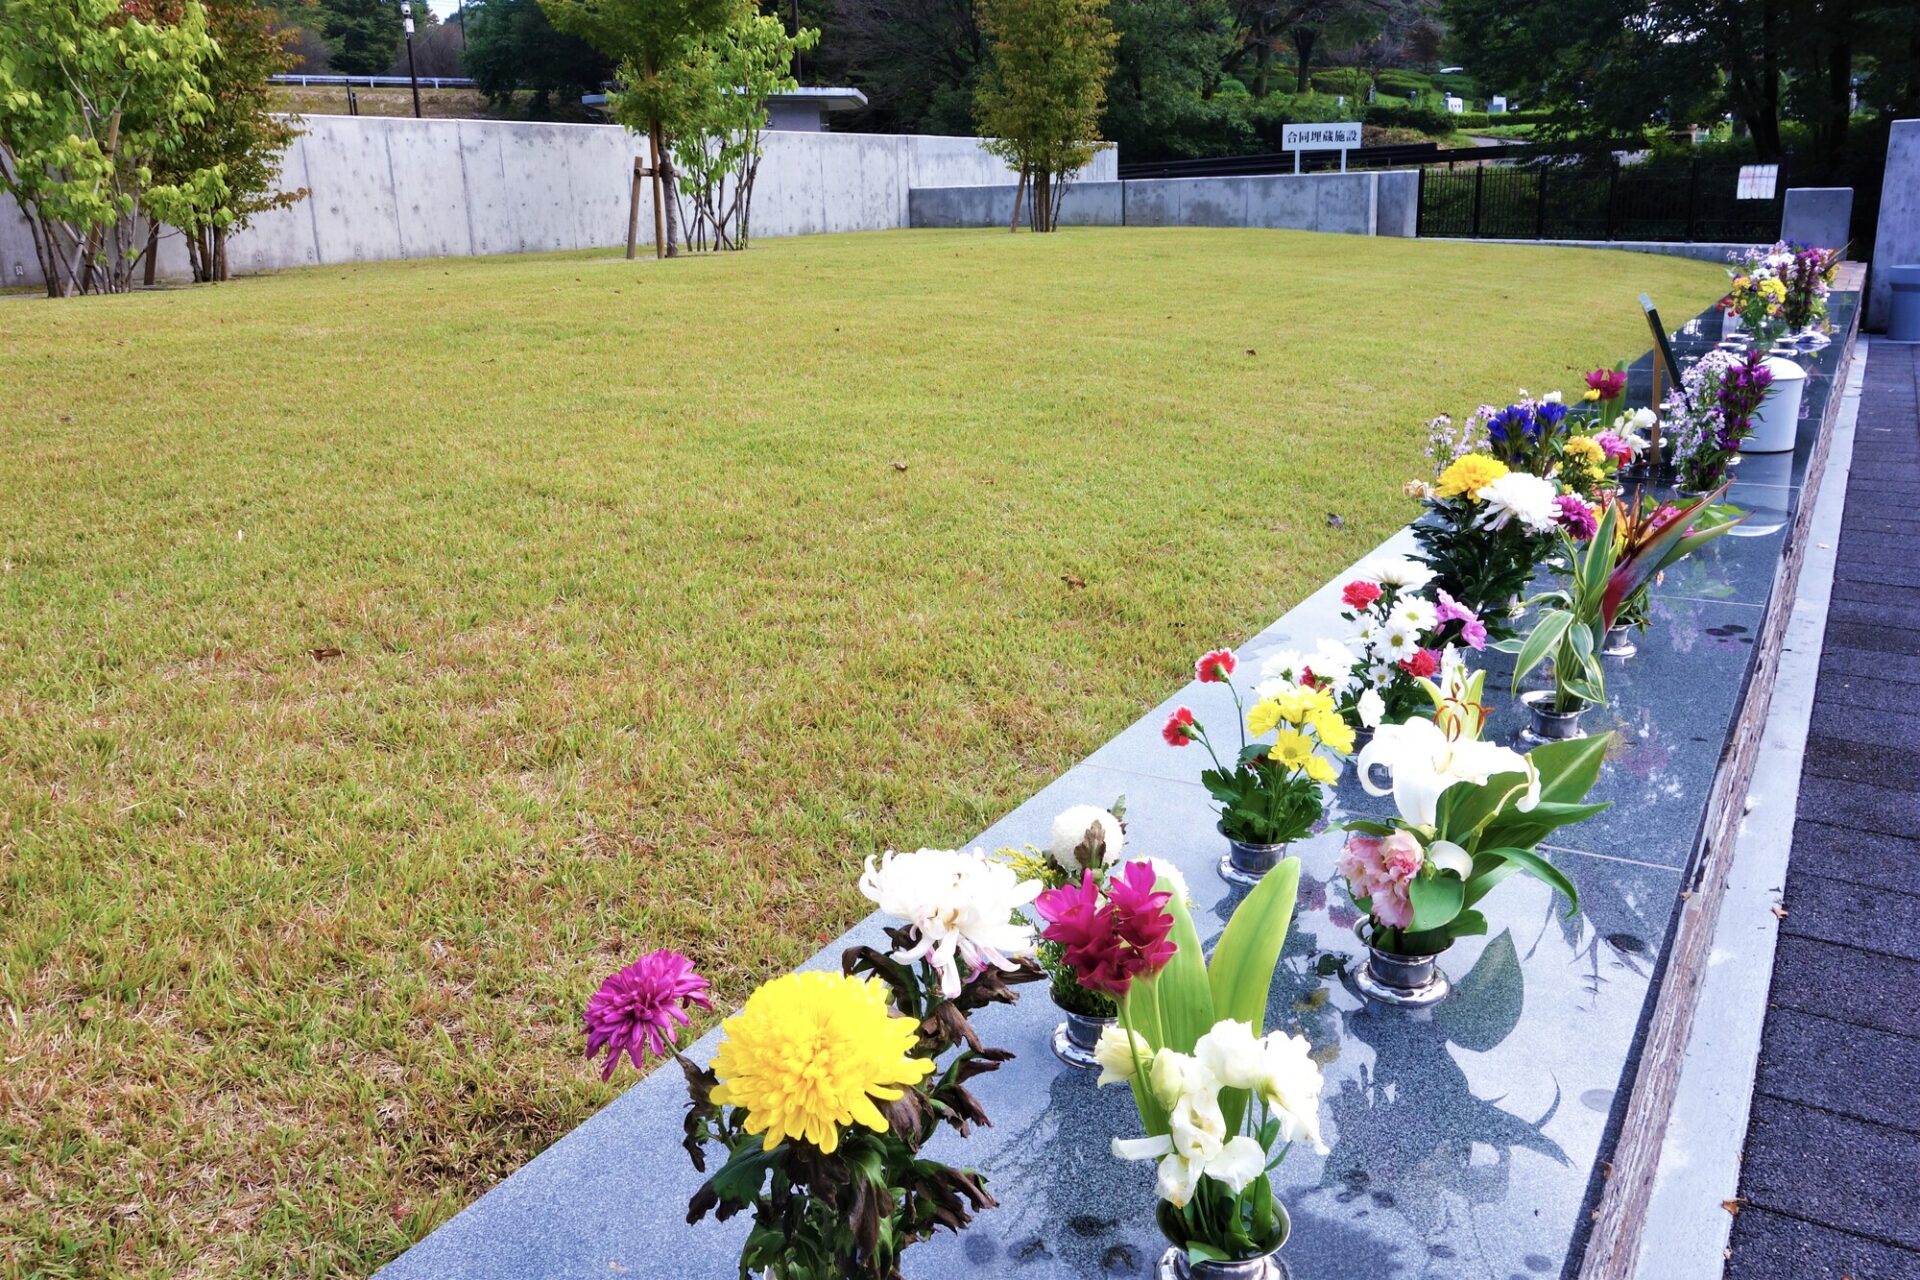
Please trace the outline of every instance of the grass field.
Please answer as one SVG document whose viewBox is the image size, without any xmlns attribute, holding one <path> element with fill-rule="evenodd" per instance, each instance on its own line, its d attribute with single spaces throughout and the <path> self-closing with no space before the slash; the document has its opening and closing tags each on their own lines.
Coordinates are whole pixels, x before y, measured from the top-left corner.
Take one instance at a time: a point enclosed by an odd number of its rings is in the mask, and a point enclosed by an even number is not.
<svg viewBox="0 0 1920 1280">
<path fill-rule="evenodd" d="M 745 255 L 662 263 L 586 255 L 341 267 L 110 300 L 0 300 L 0 384 L 9 388 L 0 505 L 0 1275 L 363 1276 L 614 1096 L 581 1055 L 578 1009 L 598 978 L 641 946 L 684 948 L 734 1001 L 862 915 L 852 873 L 866 852 L 962 842 L 1180 684 L 1203 647 L 1244 639 L 1412 514 L 1399 486 L 1420 469 L 1424 419 L 1512 391 L 1577 385 L 1579 370 L 1644 348 L 1638 290 L 1680 317 L 1716 296 L 1718 268 L 1663 257 L 1232 231 L 898 232 L 762 242 Z"/>
</svg>

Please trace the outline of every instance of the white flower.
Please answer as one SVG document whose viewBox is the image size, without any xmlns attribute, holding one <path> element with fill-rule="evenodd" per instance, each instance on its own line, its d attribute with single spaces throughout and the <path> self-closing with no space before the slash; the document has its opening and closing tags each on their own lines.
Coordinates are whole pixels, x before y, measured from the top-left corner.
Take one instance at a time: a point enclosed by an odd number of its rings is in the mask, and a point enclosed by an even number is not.
<svg viewBox="0 0 1920 1280">
<path fill-rule="evenodd" d="M 1329 1150 L 1322 1138 L 1320 1127 L 1320 1098 L 1323 1082 L 1322 1068 L 1311 1058 L 1311 1046 L 1304 1037 L 1272 1032 L 1259 1042 L 1261 1064 L 1259 1077 L 1253 1087 L 1281 1124 L 1280 1139 L 1287 1142 L 1305 1139 L 1323 1156 Z"/>
<path fill-rule="evenodd" d="M 1527 757 L 1505 747 L 1468 738 L 1453 740 L 1433 721 L 1416 718 L 1401 724 L 1380 725 L 1372 742 L 1360 752 L 1356 765 L 1363 787 L 1372 796 L 1392 795 L 1403 820 L 1415 826 L 1433 826 L 1441 793 L 1458 781 L 1482 784 L 1498 773 L 1524 773 L 1528 786 L 1516 805 L 1522 812 L 1533 809 L 1541 796 L 1538 771 Z M 1377 766 L 1390 770 L 1391 788 L 1376 786 L 1371 772 Z"/>
<path fill-rule="evenodd" d="M 1136 1139 L 1113 1139 L 1112 1153 L 1123 1160 L 1159 1159 L 1156 1186 L 1159 1196 L 1177 1207 L 1183 1207 L 1192 1199 L 1201 1177 L 1214 1177 L 1236 1194 L 1260 1176 L 1266 1167 L 1267 1154 L 1256 1139 L 1242 1135 L 1230 1137 L 1217 1097 L 1221 1082 L 1197 1057 L 1162 1048 L 1149 1070 L 1151 1091 L 1169 1111 L 1169 1133 Z"/>
<path fill-rule="evenodd" d="M 1531 533 L 1552 533 L 1557 527 L 1556 487 L 1551 481 L 1523 472 L 1514 471 L 1502 476 L 1477 491 L 1477 497 L 1486 504 L 1486 511 L 1481 518 L 1488 528 L 1498 530 L 1517 518 Z"/>
<path fill-rule="evenodd" d="M 1277 681 L 1294 682 L 1307 662 L 1305 656 L 1299 649 L 1280 649 L 1262 660 L 1259 671 L 1262 683 Z"/>
<path fill-rule="evenodd" d="M 1408 627 L 1397 622 L 1389 626 L 1384 636 L 1383 648 L 1396 660 L 1410 655 L 1419 648 L 1421 629 Z"/>
<path fill-rule="evenodd" d="M 1120 860 L 1124 846 L 1124 833 L 1120 822 L 1110 811 L 1097 806 L 1081 804 L 1070 807 L 1056 816 L 1051 826 L 1047 853 L 1061 868 L 1076 876 L 1084 870 L 1110 865 Z M 1090 862 L 1081 860 L 1083 849 Z"/>
<path fill-rule="evenodd" d="M 1419 597 L 1410 595 L 1399 600 L 1389 615 L 1389 625 L 1421 633 L 1431 630 L 1437 621 L 1437 609 L 1433 604 Z"/>
<path fill-rule="evenodd" d="M 1144 1038 L 1111 1022 L 1103 1028 L 1094 1050 L 1094 1055 L 1101 1068 L 1096 1086 L 1129 1082 L 1135 1077 L 1137 1065 L 1153 1058 L 1153 1050 Z"/>
<path fill-rule="evenodd" d="M 1157 877 L 1165 882 L 1176 899 L 1184 905 L 1191 908 L 1193 904 L 1190 888 L 1181 871 L 1172 863 L 1158 857 L 1151 857 L 1146 860 L 1155 872 Z"/>
<path fill-rule="evenodd" d="M 888 852 L 878 865 L 868 856 L 859 889 L 885 913 L 909 924 L 919 933 L 915 945 L 894 953 L 894 959 L 909 963 L 923 959 L 940 975 L 942 994 L 949 998 L 959 995 L 963 983 L 958 965 L 965 963 L 969 977 L 989 965 L 1005 970 L 1014 968 L 1011 957 L 1029 954 L 1033 948 L 1033 929 L 1016 918 L 1016 913 L 1034 900 L 1043 886 L 1036 880 L 1019 881 L 1012 868 L 987 857 L 984 852 L 923 849 L 913 853 Z"/>
<path fill-rule="evenodd" d="M 1541 398 L 1542 403 L 1553 404 L 1561 404 L 1564 400 L 1563 393 L 1557 390 L 1543 394 Z"/>
<path fill-rule="evenodd" d="M 1407 558 L 1383 558 L 1365 563 L 1361 569 L 1361 576 L 1375 580 L 1382 584 L 1406 589 L 1417 590 L 1427 585 L 1435 575 L 1425 563 Z"/>
<path fill-rule="evenodd" d="M 1220 1020 L 1195 1044 L 1194 1057 L 1222 1084 L 1231 1088 L 1254 1089 L 1263 1077 L 1263 1057 L 1259 1039 L 1255 1037 L 1249 1024 L 1238 1020 Z"/>
<path fill-rule="evenodd" d="M 1634 411 L 1628 424 L 1630 429 L 1638 431 L 1645 431 L 1651 429 L 1658 421 L 1658 416 L 1653 409 L 1645 406 Z"/>
<path fill-rule="evenodd" d="M 1357 711 L 1363 727 L 1374 729 L 1378 727 L 1386 710 L 1384 702 L 1379 693 L 1374 689 L 1368 688 L 1358 696 Z"/>
</svg>

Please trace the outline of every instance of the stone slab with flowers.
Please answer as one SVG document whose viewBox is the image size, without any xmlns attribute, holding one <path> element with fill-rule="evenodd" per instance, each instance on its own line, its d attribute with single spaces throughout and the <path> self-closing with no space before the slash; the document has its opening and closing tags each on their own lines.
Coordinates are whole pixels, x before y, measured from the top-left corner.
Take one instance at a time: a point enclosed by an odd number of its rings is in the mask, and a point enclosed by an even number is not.
<svg viewBox="0 0 1920 1280">
<path fill-rule="evenodd" d="M 1369 1001 L 1358 980 L 1367 956 L 1354 928 L 1363 915 L 1341 875 L 1392 873 L 1400 848 L 1351 849 L 1341 824 L 1358 819 L 1385 833 L 1402 810 L 1385 775 L 1359 780 L 1348 754 L 1322 796 L 1320 821 L 1287 849 L 1298 890 L 1258 1022 L 1192 1045 L 1217 1087 L 1169 1091 L 1204 1114 L 1230 1078 L 1273 1091 L 1266 1108 L 1295 1138 L 1284 1159 L 1263 1171 L 1290 1224 L 1280 1257 L 1295 1277 L 1572 1274 L 1589 1248 L 1587 1233 L 1643 1062 L 1639 1051 L 1731 726 L 1754 691 L 1748 684 L 1802 504 L 1802 486 L 1847 353 L 1857 296 L 1836 290 L 1827 301 L 1836 341 L 1810 356 L 1809 409 L 1796 450 L 1764 471 L 1738 465 L 1729 497 L 1749 514 L 1738 529 L 1673 567 L 1651 591 L 1638 655 L 1610 666 L 1590 728 L 1615 735 L 1585 800 L 1606 808 L 1553 832 L 1539 850 L 1579 903 L 1547 879 L 1518 873 L 1476 903 L 1485 928 L 1457 936 L 1443 961 L 1453 988 L 1442 1002 L 1417 1011 Z M 1167 1243 L 1156 1217 L 1162 1175 L 1113 1147 L 1148 1137 L 1134 1091 L 1060 1062 L 1050 1050 L 1061 1012 L 1035 981 L 967 1014 L 983 1043 L 1015 1055 L 965 1083 L 990 1125 L 929 1127 L 918 1156 L 986 1192 L 963 1230 L 934 1229 L 899 1257 L 906 1277 L 1110 1277 L 1154 1275 Z M 1132 905 L 1178 893 L 1198 947 L 1212 954 L 1251 893 L 1218 876 L 1220 803 L 1202 782 L 1193 745 L 1172 746 L 1165 729 L 1183 706 L 1225 729 L 1227 682 L 1252 709 L 1263 682 L 1355 657 L 1356 616 L 1375 602 L 1344 588 L 1420 550 L 1404 529 L 1234 651 L 1226 682 L 1216 664 L 966 846 L 1054 854 L 1059 816 L 1079 805 L 1060 856 L 1123 878 Z M 706 1180 L 682 1152 L 690 1075 L 668 1064 L 387 1267 L 390 1280 L 736 1276 L 751 1238 L 751 1213 L 688 1224 L 688 1206 Z M 970 943 L 916 945 L 899 931 L 925 895 L 879 860 L 869 886 L 881 910 L 812 958 L 802 972 L 837 975 L 848 948 L 914 968 L 924 992 L 1002 969 Z M 1512 660 L 1445 622 L 1435 613 L 1401 619 L 1402 642 L 1485 672 L 1488 744 L 1515 748 L 1523 712 L 1505 693 Z M 850 1077 L 906 1095 L 930 1080 L 887 1008 L 839 988 L 825 1001 L 868 1048 Z M 733 1050 L 723 1027 L 682 1048 L 692 1074 L 769 1045 L 800 1006 L 798 993 L 775 986 Z M 1199 1151 L 1247 1207 L 1252 1151 L 1222 1142 Z M 636 980 L 687 1003 L 706 996 L 676 963 L 656 958 Z M 1509 522 L 1567 523 L 1526 486 L 1508 486 Z M 651 1053 L 663 1047 L 604 1009 L 599 1027 Z M 1046 887 L 1016 876 L 981 896 L 1005 904 Z M 1181 1148 L 1170 1140 L 1120 1148 L 1161 1165 Z M 1019 951 L 1020 940 L 981 923 L 978 945 Z M 1125 797 L 1124 836 L 1090 818 Z M 1333 704 L 1365 725 L 1356 684 Z M 647 1026 L 678 1031 L 673 1015 L 660 1011 Z"/>
</svg>

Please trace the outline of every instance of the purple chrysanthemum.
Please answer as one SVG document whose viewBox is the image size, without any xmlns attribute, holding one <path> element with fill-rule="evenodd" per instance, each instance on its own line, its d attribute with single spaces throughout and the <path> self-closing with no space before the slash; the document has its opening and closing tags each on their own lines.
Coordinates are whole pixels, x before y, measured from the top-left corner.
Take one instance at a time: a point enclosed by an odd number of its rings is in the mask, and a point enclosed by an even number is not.
<svg viewBox="0 0 1920 1280">
<path fill-rule="evenodd" d="M 691 1024 L 686 1009 L 693 1004 L 709 1010 L 708 981 L 694 971 L 691 960 L 676 951 L 661 949 L 642 955 L 631 964 L 609 976 L 587 1003 L 584 1016 L 588 1039 L 585 1055 L 591 1057 L 603 1048 L 609 1051 L 603 1070 L 603 1080 L 610 1079 L 623 1052 L 628 1055 L 637 1068 L 645 1066 L 646 1056 L 665 1057 L 675 1043 L 678 1027 Z"/>
<path fill-rule="evenodd" d="M 1555 498 L 1559 521 L 1563 528 L 1577 540 L 1583 542 L 1592 538 L 1598 530 L 1598 521 L 1595 511 L 1583 500 L 1574 494 L 1562 494 Z"/>
</svg>

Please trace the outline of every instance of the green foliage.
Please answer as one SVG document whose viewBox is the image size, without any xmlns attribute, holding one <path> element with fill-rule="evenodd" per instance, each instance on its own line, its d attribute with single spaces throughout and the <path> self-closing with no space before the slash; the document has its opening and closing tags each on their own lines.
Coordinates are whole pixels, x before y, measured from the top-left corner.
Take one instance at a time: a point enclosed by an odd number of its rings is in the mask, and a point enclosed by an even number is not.
<svg viewBox="0 0 1920 1280">
<path fill-rule="evenodd" d="M 228 191 L 221 166 L 177 167 L 163 176 L 158 171 L 186 152 L 192 130 L 204 123 L 216 107 L 207 90 L 216 48 L 208 33 L 206 10 L 195 0 L 187 0 L 175 22 L 157 22 L 130 15 L 111 0 L 5 0 L 0 5 L 0 189 L 14 195 L 29 218 L 50 295 L 126 291 L 144 249 L 134 241 L 134 220 L 142 214 L 174 223 L 219 206 Z"/>
<path fill-rule="evenodd" d="M 1221 807 L 1220 828 L 1229 838 L 1252 844 L 1284 844 L 1304 837 L 1323 814 L 1324 798 L 1320 784 L 1302 774 L 1284 767 L 1267 754 L 1267 745 L 1255 743 L 1241 750 L 1236 767 L 1204 769 L 1200 779 L 1210 795 Z"/>
<path fill-rule="evenodd" d="M 1237 81 L 1227 81 L 1221 67 L 1236 45 L 1235 28 L 1226 0 L 1111 0 L 1109 12 L 1118 37 L 1100 135 L 1117 143 L 1124 158 L 1149 159 L 1225 153 L 1252 140 L 1246 121 L 1248 97 Z"/>
<path fill-rule="evenodd" d="M 768 115 L 767 98 L 797 85 L 789 71 L 796 51 L 810 50 L 818 43 L 819 31 L 807 28 L 790 37 L 779 17 L 742 12 L 735 23 L 715 37 L 702 40 L 690 49 L 684 75 L 689 89 L 688 104 L 674 133 L 673 160 L 683 188 L 693 203 L 694 217 L 686 232 L 690 247 L 745 249 L 750 235 L 750 206 Z"/>
<path fill-rule="evenodd" d="M 1069 177 L 1089 162 L 1099 148 L 1098 129 L 1117 38 L 1106 13 L 1106 0 L 982 0 L 981 24 L 992 42 L 993 56 L 976 92 L 976 117 L 990 150 L 1016 168 L 1033 190 L 1033 227 L 1040 232 L 1052 230 L 1059 195 Z"/>
<path fill-rule="evenodd" d="M 399 10 L 394 0 L 318 0 L 321 15 L 320 30 L 331 50 L 330 65 L 334 72 L 353 75 L 378 75 L 387 73 L 399 55 L 404 34 Z"/>
<path fill-rule="evenodd" d="M 1435 572 L 1435 584 L 1479 616 L 1495 639 L 1513 635 L 1509 607 L 1527 591 L 1535 569 L 1555 543 L 1552 535 L 1533 534 L 1516 520 L 1497 530 L 1483 527 L 1477 522 L 1480 511 L 1475 503 L 1464 497 L 1429 500 L 1429 510 L 1412 528 L 1422 558 Z"/>
<path fill-rule="evenodd" d="M 1619 561 L 1619 510 L 1610 502 L 1601 514 L 1596 533 L 1584 545 L 1563 534 L 1560 547 L 1569 567 L 1564 586 L 1532 598 L 1528 606 L 1548 605 L 1537 613 L 1534 627 L 1524 641 L 1504 640 L 1494 647 L 1517 654 L 1511 688 L 1516 694 L 1523 679 L 1551 656 L 1554 664 L 1555 712 L 1571 712 L 1605 701 L 1604 674 L 1599 655 L 1612 614 L 1606 605 Z"/>
<path fill-rule="evenodd" d="M 555 96 L 566 102 L 599 89 L 612 75 L 614 62 L 586 41 L 556 29 L 538 0 L 476 0 L 466 5 L 468 41 L 464 65 L 494 110 L 506 109 L 514 102 L 516 90 L 532 92 L 527 114 L 540 118 L 551 114 Z"/>
</svg>

